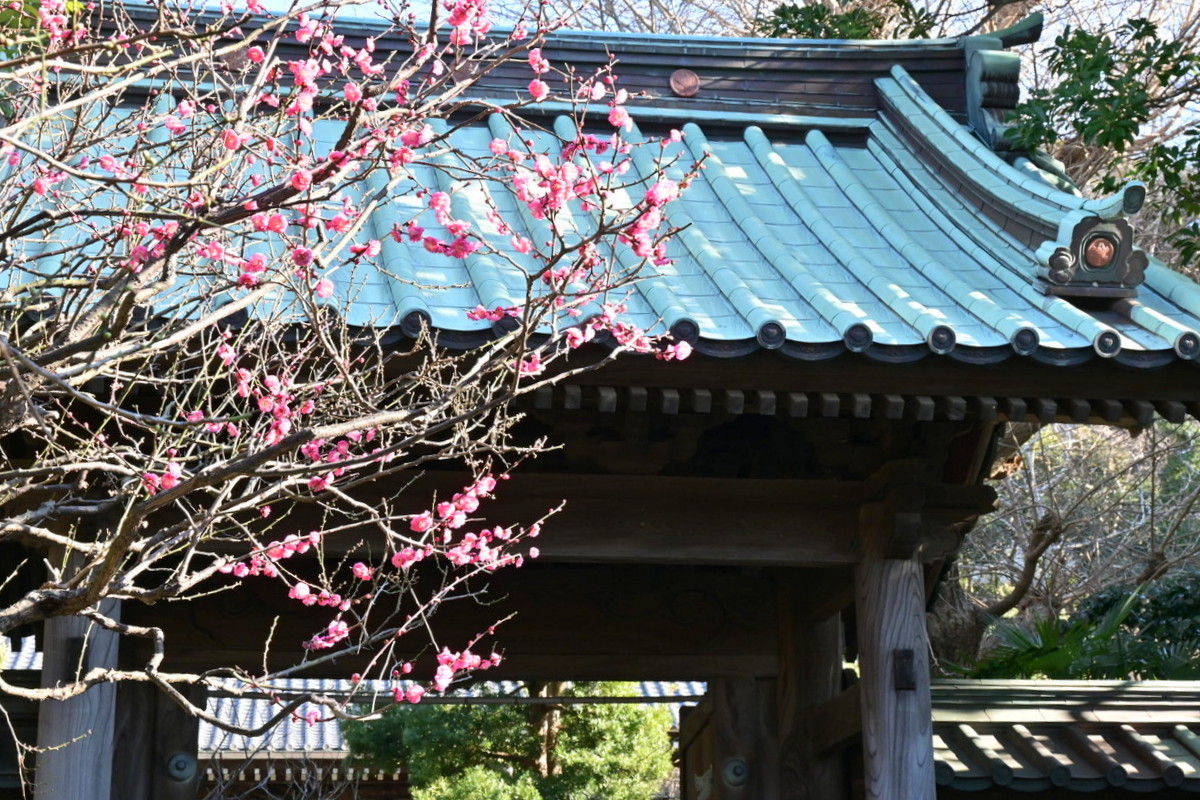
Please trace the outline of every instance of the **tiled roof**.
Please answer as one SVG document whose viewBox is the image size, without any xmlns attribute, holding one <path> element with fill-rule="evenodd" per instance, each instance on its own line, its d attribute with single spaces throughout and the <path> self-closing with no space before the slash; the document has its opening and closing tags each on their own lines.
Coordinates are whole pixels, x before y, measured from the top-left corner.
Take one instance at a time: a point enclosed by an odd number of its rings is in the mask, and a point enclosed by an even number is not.
<svg viewBox="0 0 1200 800">
<path fill-rule="evenodd" d="M 1200 288 L 1152 258 L 1135 301 L 1090 303 L 1046 293 L 1041 281 L 1081 220 L 1120 221 L 1140 205 L 1145 189 L 1135 184 L 1109 199 L 1089 200 L 1053 187 L 1023 160 L 1023 169 L 1007 164 L 941 106 L 899 65 L 874 81 L 873 115 L 839 117 L 693 111 L 676 101 L 638 105 L 634 113 L 647 129 L 683 124 L 684 141 L 668 145 L 664 157 L 679 159 L 669 174 L 680 179 L 686 166 L 705 156 L 705 170 L 679 201 L 668 206 L 669 223 L 683 228 L 669 246 L 673 261 L 638 282 L 629 305 L 632 321 L 646 328 L 660 323 L 707 354 L 732 357 L 765 347 L 801 359 L 827 359 L 852 350 L 883 361 L 903 362 L 938 353 L 969 362 L 992 363 L 1019 356 L 1057 364 L 1079 363 L 1099 355 L 1142 367 L 1200 355 Z M 391 223 L 420 213 L 422 200 L 404 194 L 374 213 L 375 230 L 363 234 L 386 242 L 379 270 L 360 270 L 340 283 L 356 326 L 398 326 L 411 335 L 426 321 L 452 346 L 477 345 L 492 336 L 491 322 L 467 320 L 464 309 L 516 305 L 524 297 L 524 270 L 535 264 L 505 264 L 489 255 L 453 260 L 388 240 Z M 477 183 L 456 191 L 452 217 L 466 220 L 502 250 L 507 238 L 486 217 L 493 206 L 514 229 L 538 241 L 547 234 L 506 192 Z M 517 133 L 496 114 L 486 124 L 457 130 L 450 140 L 460 151 L 486 159 L 488 143 L 495 137 L 516 141 Z M 519 134 L 540 153 L 575 135 L 568 117 L 544 119 Z M 650 150 L 635 151 L 634 185 L 656 167 Z M 439 171 L 416 164 L 417 182 L 448 190 Z M 624 246 L 617 246 L 617 260 L 628 267 L 635 259 Z"/>
<path fill-rule="evenodd" d="M 937 354 L 977 364 L 1021 358 L 1070 365 L 1099 356 L 1146 368 L 1200 356 L 1200 287 L 1149 257 L 1143 284 L 1127 287 L 1136 297 L 1071 297 L 1052 292 L 1056 265 L 1081 263 L 1080 230 L 1128 231 L 1125 218 L 1141 205 L 1145 187 L 1132 185 L 1114 197 L 1092 201 L 1054 187 L 1052 178 L 1012 152 L 1012 166 L 981 141 L 996 139 L 988 117 L 1012 102 L 1017 79 L 990 74 L 1007 41 L 1003 36 L 884 44 L 620 37 L 612 44 L 630 51 L 622 73 L 640 93 L 629 107 L 647 137 L 682 127 L 683 141 L 666 144 L 665 159 L 679 158 L 667 172 L 675 178 L 702 156 L 706 166 L 682 199 L 667 206 L 668 223 L 683 228 L 670 244 L 672 263 L 652 271 L 631 290 L 629 320 L 643 327 L 668 329 L 706 354 L 732 357 L 767 348 L 804 361 L 857 352 L 884 362 L 906 362 Z M 534 259 L 511 252 L 509 231 L 501 232 L 489 216 L 495 208 L 507 227 L 536 241 L 548 239 L 546 221 L 534 219 L 501 183 L 451 181 L 457 167 L 487 162 L 492 138 L 528 142 L 532 152 L 555 152 L 575 134 L 572 122 L 548 103 L 524 109 L 531 117 L 519 133 L 500 115 L 453 130 L 450 151 L 425 155 L 412 164 L 414 185 L 453 191 L 452 214 L 513 260 L 477 253 L 458 261 L 391 238 L 392 225 L 420 215 L 428 201 L 413 190 L 390 194 L 378 174 L 347 190 L 383 198 L 360 235 L 383 242 L 377 264 L 337 270 L 334 277 L 351 325 L 393 329 L 410 336 L 429 323 L 447 346 L 469 347 L 492 338 L 492 322 L 467 319 L 466 309 L 518 305 L 525 297 L 526 273 L 541 269 Z M 608 59 L 606 44 L 565 32 L 545 45 L 560 64 Z M 656 164 L 658 148 L 641 148 L 617 204 L 640 200 Z M 660 84 L 676 64 L 698 71 L 704 89 L 693 98 L 672 97 Z M 518 77 L 507 63 L 476 87 L 489 102 L 512 100 Z M 316 123 L 317 140 L 331 148 L 342 128 L 333 120 Z M 1117 237 L 1122 263 L 1147 259 L 1128 242 Z M 627 268 L 638 260 L 625 245 L 614 245 L 616 262 Z M 593 212 L 573 208 L 575 227 L 590 229 Z M 430 220 L 427 232 L 446 240 L 446 232 Z M 385 37 L 379 46 L 404 46 Z"/>
<path fill-rule="evenodd" d="M 967 791 L 1006 787 L 1022 792 L 1055 789 L 1086 792 L 1115 787 L 1142 794 L 1169 789 L 1200 793 L 1200 682 L 1133 682 L 965 681 L 935 683 L 933 690 L 936 775 L 938 785 Z"/>
</svg>

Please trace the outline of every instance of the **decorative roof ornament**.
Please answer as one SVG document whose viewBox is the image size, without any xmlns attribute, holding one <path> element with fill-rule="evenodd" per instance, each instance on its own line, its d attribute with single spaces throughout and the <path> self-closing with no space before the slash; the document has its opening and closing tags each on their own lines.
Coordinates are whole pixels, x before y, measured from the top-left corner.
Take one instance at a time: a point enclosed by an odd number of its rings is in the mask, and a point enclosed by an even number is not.
<svg viewBox="0 0 1200 800">
<path fill-rule="evenodd" d="M 1066 245 L 1051 241 L 1046 245 L 1057 245 L 1038 272 L 1043 281 L 1036 287 L 1045 294 L 1066 297 L 1124 298 L 1137 296 L 1137 286 L 1145 281 L 1145 270 L 1149 262 L 1145 252 L 1133 245 L 1133 228 L 1124 218 L 1105 220 L 1090 215 L 1078 221 L 1071 230 Z"/>
<path fill-rule="evenodd" d="M 1079 210 L 1065 215 L 1059 224 L 1057 236 L 1044 242 L 1036 252 L 1039 261 L 1037 289 L 1041 294 L 1070 298 L 1132 298 L 1144 280 L 1149 258 L 1134 242 L 1134 230 L 1124 216 L 1138 213 L 1145 198 L 1145 186 L 1134 181 L 1111 199 L 1083 202 Z M 1006 48 L 1036 42 L 1042 32 L 1043 18 L 1039 12 L 1016 24 L 988 35 L 966 37 L 962 40 L 967 67 L 966 100 L 968 121 L 972 130 L 985 145 L 1016 168 L 1033 174 L 1059 191 L 1081 197 L 1079 189 L 1066 174 L 1061 163 L 1046 153 L 1015 150 L 1007 138 L 1006 116 L 1019 102 L 1020 57 Z"/>
</svg>

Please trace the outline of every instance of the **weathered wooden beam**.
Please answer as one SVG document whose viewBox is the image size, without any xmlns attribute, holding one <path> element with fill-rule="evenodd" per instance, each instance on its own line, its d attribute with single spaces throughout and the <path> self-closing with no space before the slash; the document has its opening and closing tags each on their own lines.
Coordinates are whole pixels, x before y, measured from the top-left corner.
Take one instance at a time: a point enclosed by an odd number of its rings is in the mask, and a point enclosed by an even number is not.
<svg viewBox="0 0 1200 800">
<path fill-rule="evenodd" d="M 545 562 L 719 564 L 754 566 L 811 566 L 852 564 L 856 558 L 853 533 L 857 525 L 857 509 L 867 485 L 848 481 L 802 481 L 645 476 L 565 475 L 525 472 L 503 483 L 496 500 L 483 504 L 478 516 L 506 525 L 537 519 L 567 498 L 565 509 L 550 520 L 537 544 Z M 409 490 L 424 503 L 434 492 L 442 498 L 470 482 L 465 473 L 430 472 Z M 308 507 L 296 507 L 280 520 L 284 526 L 304 531 L 320 524 Z M 363 534 L 358 531 L 328 540 L 333 549 L 358 543 Z M 364 492 L 356 496 L 370 505 L 379 499 Z"/>
<path fill-rule="evenodd" d="M 712 724 L 714 739 L 713 775 L 711 800 L 764 800 L 781 797 L 779 761 L 779 743 L 775 721 L 776 683 L 775 679 L 722 678 L 708 682 L 708 694 L 713 706 Z"/>
<path fill-rule="evenodd" d="M 199 775 L 197 755 L 199 722 L 157 687 L 146 683 L 125 683 L 118 687 L 113 759 L 112 798 L 123 800 L 191 800 L 196 797 Z M 205 694 L 203 687 L 183 691 L 194 704 L 203 706 Z"/>
<path fill-rule="evenodd" d="M 1004 397 L 1001 404 L 1004 414 L 1008 421 L 1013 422 L 1023 422 L 1027 415 L 1027 404 L 1024 398 L 1016 397 Z"/>
<path fill-rule="evenodd" d="M 807 592 L 798 592 L 792 585 L 780 585 L 780 660 L 778 684 L 778 734 L 780 758 L 779 797 L 783 800 L 807 800 L 812 797 L 827 800 L 845 800 L 849 787 L 844 761 L 839 754 L 817 751 L 812 734 L 813 726 L 827 711 L 827 703 L 840 693 L 844 653 L 843 630 L 840 613 L 816 622 L 808 621 L 810 599 Z"/>
<path fill-rule="evenodd" d="M 909 460 L 866 481 L 801 481 L 786 479 L 734 479 L 666 476 L 570 475 L 524 472 L 503 483 L 497 499 L 484 504 L 477 515 L 489 522 L 507 525 L 537 519 L 567 499 L 564 511 L 550 519 L 538 544 L 545 562 L 703 564 L 738 566 L 851 566 L 858 558 L 855 537 L 860 503 L 889 486 L 893 477 L 912 478 L 920 467 Z M 990 510 L 995 493 L 988 487 L 938 484 L 930 471 L 927 504 L 930 508 L 924 531 Z M 448 496 L 470 482 L 466 473 L 431 472 L 409 489 L 424 504 L 431 495 Z M 297 507 L 279 516 L 281 527 L 307 531 L 322 524 L 310 507 Z M 326 540 L 335 552 L 358 544 L 365 533 L 355 530 Z M 355 496 L 366 505 L 378 505 L 378 497 L 363 491 Z"/>
<path fill-rule="evenodd" d="M 1157 369 L 1132 369 L 1115 362 L 1093 360 L 1083 370 L 1040 364 L 1027 359 L 1014 359 L 984 368 L 947 359 L 928 358 L 900 365 L 877 362 L 865 357 L 849 355 L 828 361 L 805 363 L 803 369 L 786 369 L 790 362 L 773 352 L 758 352 L 735 360 L 697 356 L 666 368 L 652 359 L 623 359 L 578 379 L 580 383 L 615 385 L 634 383 L 649 386 L 683 386 L 715 389 L 755 387 L 781 391 L 890 394 L 907 394 L 917 386 L 925 396 L 964 395 L 968 388 L 973 396 L 1016 398 L 1066 398 L 1193 401 L 1200 393 L 1200 374 L 1194 363 L 1179 360 Z"/>
<path fill-rule="evenodd" d="M 821 755 L 828 755 L 839 751 L 860 739 L 862 734 L 862 706 L 860 684 L 854 683 L 827 702 L 813 709 L 810 719 L 809 732 L 814 752 Z"/>
<path fill-rule="evenodd" d="M 755 392 L 757 402 L 756 405 L 756 410 L 758 414 L 772 416 L 776 414 L 777 408 L 777 401 L 775 393 L 771 391 L 760 391 Z"/>
<path fill-rule="evenodd" d="M 1105 422 L 1114 424 L 1120 422 L 1125 415 L 1124 405 L 1117 400 L 1099 400 L 1094 403 L 1096 412 Z"/>
<path fill-rule="evenodd" d="M 1185 421 L 1187 414 L 1184 403 L 1176 401 L 1161 401 L 1154 405 L 1159 414 L 1170 423 L 1177 424 Z"/>
<path fill-rule="evenodd" d="M 486 675 L 489 679 L 704 680 L 716 676 L 775 676 L 778 664 L 775 582 L 761 573 L 723 568 L 546 565 L 534 562 L 518 570 L 501 571 L 462 589 L 476 592 L 476 598 L 443 603 L 429 620 L 439 644 L 457 650 L 501 619 L 514 615 L 478 648 L 498 647 L 511 657 Z M 265 659 L 272 670 L 295 663 L 303 655 L 302 643 L 329 623 L 329 610 L 303 607 L 289 599 L 283 582 L 249 578 L 228 591 L 183 603 L 127 608 L 130 623 L 159 625 L 166 633 L 167 651 L 163 671 L 196 671 L 224 663 L 259 671 Z M 361 660 L 349 658 L 304 673 L 313 677 L 346 677 L 354 672 L 367 673 Z M 397 644 L 407 659 L 428 648 L 424 635 L 415 632 Z M 429 656 L 417 661 L 416 674 L 431 674 L 435 666 Z M 299 558 L 289 561 L 289 567 L 305 573 Z M 796 573 L 791 579 L 804 586 L 804 573 Z M 401 615 L 412 609 L 401 605 Z"/>
<path fill-rule="evenodd" d="M 1058 413 L 1058 404 L 1054 399 L 1042 397 L 1033 399 L 1031 411 L 1038 421 L 1048 424 L 1054 422 Z"/>
<path fill-rule="evenodd" d="M 1153 404 L 1147 401 L 1133 401 L 1126 404 L 1137 427 L 1146 427 L 1153 423 L 1154 416 L 1154 409 Z"/>
<path fill-rule="evenodd" d="M 117 687 L 104 683 L 68 700 L 48 700 L 41 703 L 38 716 L 37 744 L 39 748 L 33 796 L 35 800 L 108 800 L 113 771 L 112 744 Z M 119 636 L 82 617 L 56 617 L 45 621 L 42 642 L 43 653 L 42 686 L 52 687 L 72 680 L 94 668 L 117 667 Z M 101 605 L 101 612 L 115 618 L 120 610 L 118 601 L 107 601 Z M 116 794 L 113 800 L 125 800 Z"/>
<path fill-rule="evenodd" d="M 662 392 L 662 406 L 661 404 L 662 413 L 669 415 L 674 415 L 679 413 L 680 409 L 680 395 L 678 390 L 674 389 L 664 389 Z"/>
<path fill-rule="evenodd" d="M 856 615 L 861 687 L 863 744 L 866 800 L 935 800 L 935 786 L 929 670 L 925 624 L 925 592 L 922 566 L 917 558 L 888 558 L 893 539 L 890 522 L 884 517 L 866 512 L 863 519 L 863 556 L 856 568 Z"/>
<path fill-rule="evenodd" d="M 788 395 L 788 412 L 791 417 L 802 418 L 808 416 L 809 410 L 809 402 L 807 394 L 800 392 L 790 392 Z"/>
<path fill-rule="evenodd" d="M 896 394 L 888 394 L 883 396 L 881 405 L 883 410 L 882 414 L 884 418 L 895 420 L 901 419 L 904 415 L 905 403 L 903 396 Z"/>
</svg>

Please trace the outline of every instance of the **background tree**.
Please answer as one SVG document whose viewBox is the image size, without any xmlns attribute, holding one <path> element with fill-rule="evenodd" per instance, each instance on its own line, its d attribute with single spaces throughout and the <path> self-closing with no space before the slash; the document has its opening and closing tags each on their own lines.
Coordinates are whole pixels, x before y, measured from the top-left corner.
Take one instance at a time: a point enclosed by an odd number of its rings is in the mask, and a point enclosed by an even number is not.
<svg viewBox="0 0 1200 800">
<path fill-rule="evenodd" d="M 338 33 L 339 3 L 311 4 L 271 17 L 254 1 L 198 15 L 185 4 L 69 6 L 47 0 L 9 20 L 0 70 L 5 99 L 0 135 L 0 540 L 7 575 L 0 604 L 0 634 L 15 635 L 54 618 L 77 617 L 116 635 L 152 641 L 155 655 L 143 668 L 96 667 L 53 688 L 27 689 L 0 680 L 0 691 L 35 699 L 65 698 L 117 680 L 151 681 L 199 716 L 178 687 L 232 677 L 257 687 L 274 677 L 227 667 L 201 675 L 163 672 L 163 631 L 121 623 L 113 604 L 179 601 L 245 580 L 272 580 L 297 606 L 325 609 L 328 623 L 312 633 L 304 666 L 359 652 L 381 677 L 407 672 L 416 653 L 441 649 L 436 672 L 394 694 L 403 702 L 497 662 L 487 641 L 431 643 L 424 612 L 452 596 L 471 596 L 474 578 L 521 565 L 540 520 L 503 520 L 479 529 L 498 481 L 540 445 L 512 438 L 512 399 L 627 350 L 686 356 L 621 320 L 620 289 L 663 250 L 660 208 L 678 193 L 677 183 L 622 166 L 642 146 L 669 167 L 658 143 L 628 140 L 610 69 L 582 76 L 555 69 L 537 45 L 557 23 L 535 10 L 511 36 L 492 37 L 482 2 L 458 0 L 433 5 L 421 22 L 404 5 L 374 4 L 378 28 Z M 361 308 L 367 276 L 381 276 L 405 290 L 423 289 L 411 265 L 426 259 L 490 259 L 515 278 L 512 304 L 463 310 L 482 330 L 502 330 L 489 344 L 463 352 L 439 347 L 426 313 L 405 316 L 411 341 L 396 346 L 383 338 L 401 322 Z M 522 119 L 521 110 L 551 96 L 570 103 L 580 96 L 611 105 L 610 135 L 554 134 Z M 453 497 L 401 497 L 408 471 L 450 459 L 471 474 Z M 530 80 L 520 100 L 505 106 L 465 97 L 479 77 L 505 63 L 520 64 Z M 495 114 L 509 129 L 481 152 L 462 147 L 459 130 Z M 509 228 L 494 205 L 502 200 L 539 222 L 535 241 Z M 618 266 L 611 244 L 619 237 L 637 252 Z M 612 349 L 578 350 L 600 333 L 611 338 Z"/>
<path fill-rule="evenodd" d="M 1023 443 L 1010 437 L 1006 456 L 997 466 L 993 477 L 1000 511 L 983 518 L 965 538 L 956 563 L 944 578 L 929 626 L 936 651 L 950 664 L 969 664 L 978 652 L 986 630 L 994 619 L 1008 615 L 1027 620 L 1067 618 L 1092 597 L 1115 586 L 1126 596 L 1133 588 L 1195 566 L 1200 554 L 1200 522 L 1195 513 L 1200 497 L 1196 426 L 1161 423 L 1133 438 L 1121 429 L 1058 425 L 1046 427 Z"/>
<path fill-rule="evenodd" d="M 357 761 L 379 768 L 407 769 L 416 800 L 473 800 L 484 797 L 502 800 L 644 800 L 657 796 L 671 770 L 670 713 L 666 707 L 625 704 L 523 704 L 477 705 L 466 703 L 389 708 L 379 719 L 347 724 L 345 734 Z M 594 697 L 628 697 L 636 692 L 635 684 L 583 682 L 525 683 L 509 692 L 512 698 Z M 499 696 L 485 691 L 480 696 Z"/>
</svg>

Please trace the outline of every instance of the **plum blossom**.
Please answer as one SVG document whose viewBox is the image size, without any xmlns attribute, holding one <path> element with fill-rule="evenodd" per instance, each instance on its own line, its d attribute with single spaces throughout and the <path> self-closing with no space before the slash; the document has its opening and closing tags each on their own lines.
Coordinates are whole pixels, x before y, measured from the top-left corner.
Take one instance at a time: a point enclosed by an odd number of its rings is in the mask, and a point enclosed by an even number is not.
<svg viewBox="0 0 1200 800">
<path fill-rule="evenodd" d="M 528 87 L 529 94 L 534 100 L 539 102 L 547 97 L 550 93 L 549 85 L 540 79 L 535 78 L 529 82 Z"/>
</svg>

